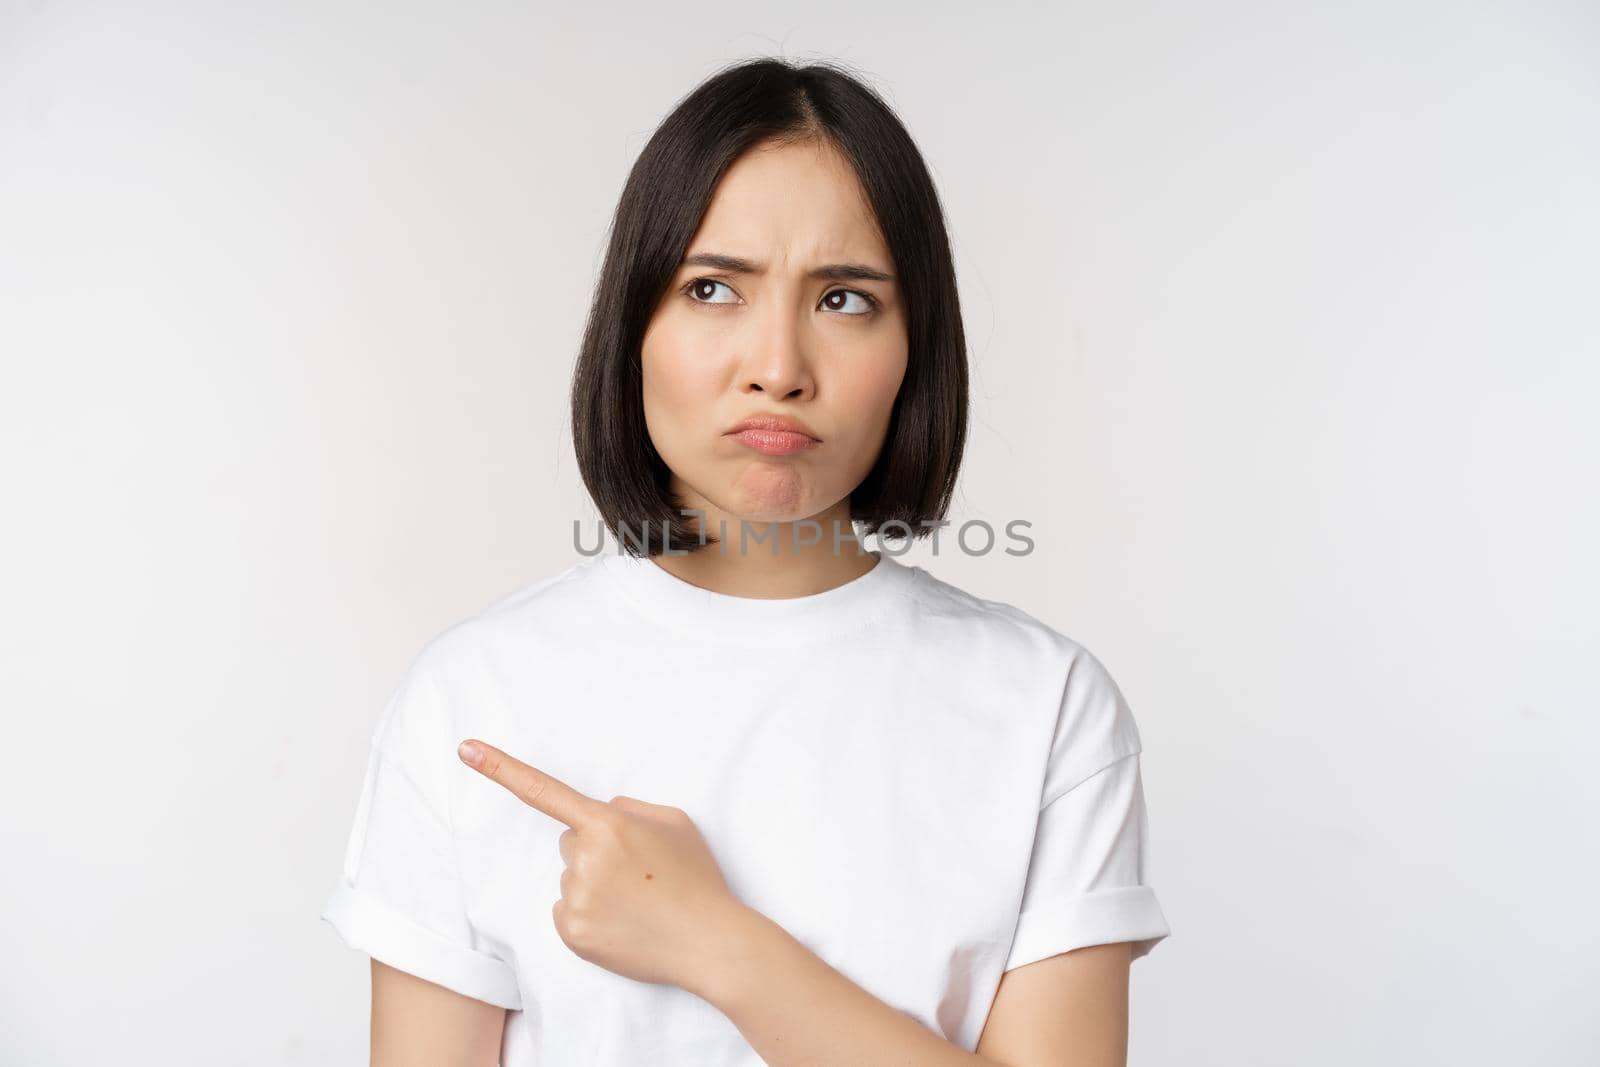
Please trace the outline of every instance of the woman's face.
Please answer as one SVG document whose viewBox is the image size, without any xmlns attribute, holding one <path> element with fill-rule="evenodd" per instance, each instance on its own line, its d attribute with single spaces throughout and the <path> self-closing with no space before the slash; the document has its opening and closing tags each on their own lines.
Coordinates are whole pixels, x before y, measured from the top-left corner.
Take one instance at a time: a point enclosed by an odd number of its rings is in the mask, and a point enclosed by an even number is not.
<svg viewBox="0 0 1600 1067">
<path fill-rule="evenodd" d="M 891 257 L 849 164 L 831 148 L 812 143 L 751 149 L 726 171 L 674 277 L 647 327 L 641 350 L 643 403 L 649 435 L 673 475 L 671 486 L 686 508 L 705 508 L 708 531 L 716 536 L 719 518 L 764 523 L 811 519 L 842 501 L 868 474 L 882 445 L 909 355 L 905 319 Z M 802 421 L 818 441 L 785 453 L 804 439 L 752 434 L 742 440 L 729 434 L 738 423 L 754 415 L 787 415 Z M 820 276 L 817 271 L 841 265 L 869 268 L 884 278 Z M 696 263 L 695 257 L 716 255 L 746 261 L 741 265 Z"/>
</svg>

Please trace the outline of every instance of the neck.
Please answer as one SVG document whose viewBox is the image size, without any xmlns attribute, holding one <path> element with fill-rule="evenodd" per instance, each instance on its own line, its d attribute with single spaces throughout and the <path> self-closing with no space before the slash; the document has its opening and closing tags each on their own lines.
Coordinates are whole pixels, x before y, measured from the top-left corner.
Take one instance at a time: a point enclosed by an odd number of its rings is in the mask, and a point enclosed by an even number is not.
<svg viewBox="0 0 1600 1067">
<path fill-rule="evenodd" d="M 703 510 L 703 516 L 690 516 L 693 521 L 702 523 L 707 536 L 721 540 L 684 554 L 659 554 L 653 557 L 655 564 L 674 576 L 699 587 L 728 595 L 760 599 L 776 599 L 806 596 L 835 588 L 866 574 L 878 561 L 855 537 L 846 499 L 806 520 L 760 522 L 727 513 L 699 498 L 683 506 Z"/>
</svg>

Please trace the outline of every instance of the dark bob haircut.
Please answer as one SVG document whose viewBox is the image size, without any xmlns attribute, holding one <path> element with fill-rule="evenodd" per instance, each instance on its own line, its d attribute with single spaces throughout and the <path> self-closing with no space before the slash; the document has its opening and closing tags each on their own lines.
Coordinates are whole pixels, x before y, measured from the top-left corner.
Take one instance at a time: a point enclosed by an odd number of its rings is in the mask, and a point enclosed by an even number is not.
<svg viewBox="0 0 1600 1067">
<path fill-rule="evenodd" d="M 968 404 L 966 344 L 952 259 L 939 198 L 926 165 L 906 129 L 878 94 L 839 64 L 798 65 L 776 58 L 759 58 L 724 67 L 688 94 L 657 128 L 631 168 L 612 221 L 609 243 L 574 370 L 570 400 L 577 465 L 604 523 L 623 550 L 634 556 L 697 550 L 716 541 L 670 492 L 669 471 L 650 439 L 642 405 L 641 346 L 650 319 L 687 250 L 722 175 L 747 150 L 759 144 L 830 143 L 851 163 L 892 257 L 907 320 L 909 360 L 882 447 L 871 471 L 849 495 L 850 517 L 865 533 L 890 538 L 923 537 L 943 521 L 953 493 L 965 444 Z"/>
</svg>

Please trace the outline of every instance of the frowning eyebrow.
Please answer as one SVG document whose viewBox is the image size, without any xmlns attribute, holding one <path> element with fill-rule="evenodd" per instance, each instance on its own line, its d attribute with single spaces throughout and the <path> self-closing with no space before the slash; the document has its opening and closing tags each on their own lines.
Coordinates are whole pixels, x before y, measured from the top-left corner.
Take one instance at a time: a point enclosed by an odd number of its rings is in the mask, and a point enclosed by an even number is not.
<svg viewBox="0 0 1600 1067">
<path fill-rule="evenodd" d="M 856 263 L 839 263 L 819 266 L 808 272 L 808 277 L 826 280 L 895 282 L 893 275 L 864 264 Z M 717 253 L 699 253 L 685 257 L 682 265 L 709 267 L 733 273 L 759 275 L 765 273 L 766 266 L 740 257 Z"/>
</svg>

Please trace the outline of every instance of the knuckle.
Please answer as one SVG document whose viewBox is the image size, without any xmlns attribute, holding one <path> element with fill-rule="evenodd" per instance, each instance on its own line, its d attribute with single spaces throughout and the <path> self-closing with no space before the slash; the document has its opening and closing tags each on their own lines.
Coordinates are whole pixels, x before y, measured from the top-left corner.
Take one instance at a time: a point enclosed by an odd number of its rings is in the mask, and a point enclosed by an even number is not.
<svg viewBox="0 0 1600 1067">
<path fill-rule="evenodd" d="M 530 780 L 523 784 L 519 790 L 519 795 L 525 802 L 536 806 L 546 791 L 546 783 L 540 776 L 535 776 Z"/>
</svg>

